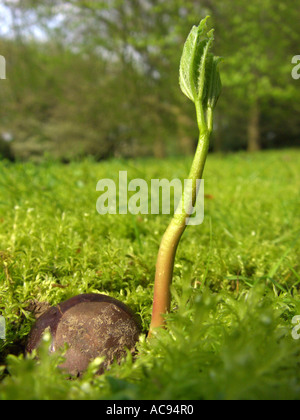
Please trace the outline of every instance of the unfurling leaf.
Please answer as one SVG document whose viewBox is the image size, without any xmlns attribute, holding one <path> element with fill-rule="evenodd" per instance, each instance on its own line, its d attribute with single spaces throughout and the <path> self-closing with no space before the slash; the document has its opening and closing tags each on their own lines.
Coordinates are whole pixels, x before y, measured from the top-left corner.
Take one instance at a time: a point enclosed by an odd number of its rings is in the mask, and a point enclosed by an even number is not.
<svg viewBox="0 0 300 420">
<path fill-rule="evenodd" d="M 209 52 L 214 39 L 213 30 L 208 32 L 206 26 L 208 17 L 200 22 L 199 26 L 194 26 L 191 31 L 185 43 L 180 65 L 180 87 L 184 94 L 195 103 L 201 101 L 205 109 L 208 107 L 214 108 L 221 93 L 221 81 L 218 66 L 220 59 Z"/>
<path fill-rule="evenodd" d="M 222 59 L 223 58 L 213 56 L 213 54 L 209 54 L 209 56 L 206 68 L 206 78 L 207 86 L 206 95 L 203 100 L 204 107 L 208 107 L 214 109 L 221 93 L 222 87 L 219 69 L 218 66 Z"/>
</svg>

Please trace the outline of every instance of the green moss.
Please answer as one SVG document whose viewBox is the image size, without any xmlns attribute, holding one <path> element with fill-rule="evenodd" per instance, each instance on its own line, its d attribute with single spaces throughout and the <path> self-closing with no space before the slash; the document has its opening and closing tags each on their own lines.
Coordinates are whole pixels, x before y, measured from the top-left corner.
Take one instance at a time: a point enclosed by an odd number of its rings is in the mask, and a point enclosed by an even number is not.
<svg viewBox="0 0 300 420">
<path fill-rule="evenodd" d="M 185 178 L 191 163 L 189 159 L 172 159 L 161 162 L 153 160 L 140 160 L 129 162 L 115 160 L 98 164 L 90 160 L 65 166 L 57 163 L 46 163 L 41 165 L 0 163 L 0 314 L 5 317 L 7 326 L 6 342 L 0 340 L 0 376 L 0 399 L 110 399 L 114 398 L 213 399 L 242 399 L 267 398 L 298 399 L 300 395 L 299 342 L 292 338 L 292 318 L 300 313 L 299 293 L 300 281 L 299 253 L 300 249 L 299 185 L 300 152 L 296 150 L 255 154 L 210 155 L 204 178 L 207 197 L 204 225 L 187 228 L 178 251 L 174 274 L 172 312 L 168 317 L 168 330 L 161 332 L 149 342 L 144 339 L 150 323 L 156 257 L 161 237 L 170 218 L 166 216 L 99 215 L 96 211 L 96 182 L 102 178 L 118 179 L 119 170 L 128 170 L 128 178 Z M 115 366 L 103 376 L 93 379 L 94 366 L 78 381 L 69 381 L 56 369 L 57 357 L 48 357 L 47 342 L 39 362 L 20 356 L 24 340 L 35 320 L 27 309 L 29 300 L 47 301 L 52 305 L 77 294 L 91 292 L 106 293 L 121 300 L 141 316 L 144 335 L 140 342 L 136 359 L 129 358 L 120 366 Z"/>
</svg>

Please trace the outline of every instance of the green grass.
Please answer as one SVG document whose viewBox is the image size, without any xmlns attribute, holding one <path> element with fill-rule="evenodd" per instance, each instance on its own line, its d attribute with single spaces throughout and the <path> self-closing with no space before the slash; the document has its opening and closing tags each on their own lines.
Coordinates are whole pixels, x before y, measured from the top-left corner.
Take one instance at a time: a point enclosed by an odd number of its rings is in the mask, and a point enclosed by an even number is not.
<svg viewBox="0 0 300 420">
<path fill-rule="evenodd" d="M 292 338 L 292 318 L 300 313 L 299 291 L 300 287 L 300 194 L 300 150 L 289 150 L 248 155 L 243 153 L 225 156 L 209 155 L 205 175 L 205 222 L 200 226 L 187 228 L 179 248 L 174 272 L 172 311 L 167 317 L 168 329 L 160 332 L 148 342 L 145 338 L 150 322 L 156 257 L 161 237 L 171 217 L 167 216 L 98 215 L 95 203 L 100 194 L 95 190 L 98 180 L 104 178 L 118 179 L 119 170 L 128 170 L 128 179 L 143 178 L 149 181 L 153 178 L 186 178 L 191 159 L 147 160 L 128 161 L 115 160 L 98 164 L 90 160 L 65 166 L 57 163 L 46 163 L 42 165 L 0 163 L 0 313 L 5 317 L 7 325 L 6 341 L 0 341 L 0 399 L 272 399 L 300 399 L 300 342 Z M 22 354 L 24 341 L 34 321 L 33 315 L 28 311 L 28 301 L 36 300 L 54 305 L 77 294 L 92 292 L 109 294 L 129 305 L 142 319 L 143 331 L 135 358 L 128 357 L 120 366 L 115 365 L 105 375 L 95 378 L 93 364 L 83 378 L 70 381 L 57 368 L 58 356 L 49 357 L 47 339 L 41 350 L 39 362 Z"/>
</svg>

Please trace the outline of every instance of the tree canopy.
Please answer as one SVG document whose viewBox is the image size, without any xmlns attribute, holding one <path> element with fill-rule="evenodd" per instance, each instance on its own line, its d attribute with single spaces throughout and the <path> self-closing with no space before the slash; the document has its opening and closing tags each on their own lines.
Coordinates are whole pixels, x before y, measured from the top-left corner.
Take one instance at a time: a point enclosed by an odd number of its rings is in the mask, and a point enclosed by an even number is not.
<svg viewBox="0 0 300 420">
<path fill-rule="evenodd" d="M 168 154 L 190 154 L 196 145 L 197 129 L 194 124 L 193 106 L 181 93 L 178 81 L 179 62 L 184 42 L 191 26 L 210 13 L 216 32 L 215 54 L 223 56 L 222 71 L 223 93 L 217 111 L 213 143 L 213 150 L 232 150 L 247 148 L 251 151 L 263 148 L 299 145 L 300 124 L 298 119 L 300 103 L 299 81 L 292 79 L 292 57 L 299 54 L 299 28 L 300 8 L 291 0 L 259 0 L 237 2 L 209 0 L 176 0 L 169 2 L 160 0 L 106 1 L 71 0 L 67 1 L 53 0 L 5 0 L 0 11 L 4 24 L 0 32 L 0 55 L 5 56 L 7 63 L 7 80 L 1 81 L 0 102 L 0 155 L 14 156 L 18 159 L 41 159 L 45 154 L 65 161 L 90 154 L 100 159 L 112 156 L 129 156 L 152 155 L 162 157 Z"/>
</svg>

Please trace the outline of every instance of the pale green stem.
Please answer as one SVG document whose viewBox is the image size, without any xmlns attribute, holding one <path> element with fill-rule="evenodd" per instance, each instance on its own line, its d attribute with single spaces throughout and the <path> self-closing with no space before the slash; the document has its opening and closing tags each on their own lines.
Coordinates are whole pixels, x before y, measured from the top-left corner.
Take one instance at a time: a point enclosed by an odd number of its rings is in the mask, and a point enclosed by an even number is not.
<svg viewBox="0 0 300 420">
<path fill-rule="evenodd" d="M 206 124 L 202 103 L 196 104 L 197 119 L 200 131 L 198 146 L 196 152 L 188 179 L 192 180 L 191 198 L 183 195 L 180 205 L 180 211 L 176 212 L 163 237 L 161 243 L 157 259 L 154 289 L 153 309 L 149 335 L 154 331 L 152 330 L 164 324 L 164 316 L 170 309 L 170 303 L 171 299 L 170 292 L 170 288 L 172 281 L 175 258 L 178 245 L 181 237 L 187 226 L 186 222 L 190 215 L 185 211 L 183 211 L 183 203 L 185 199 L 194 206 L 197 198 L 197 180 L 202 178 L 209 147 L 209 140 L 212 129 L 212 110 L 207 111 L 207 122 Z"/>
</svg>

